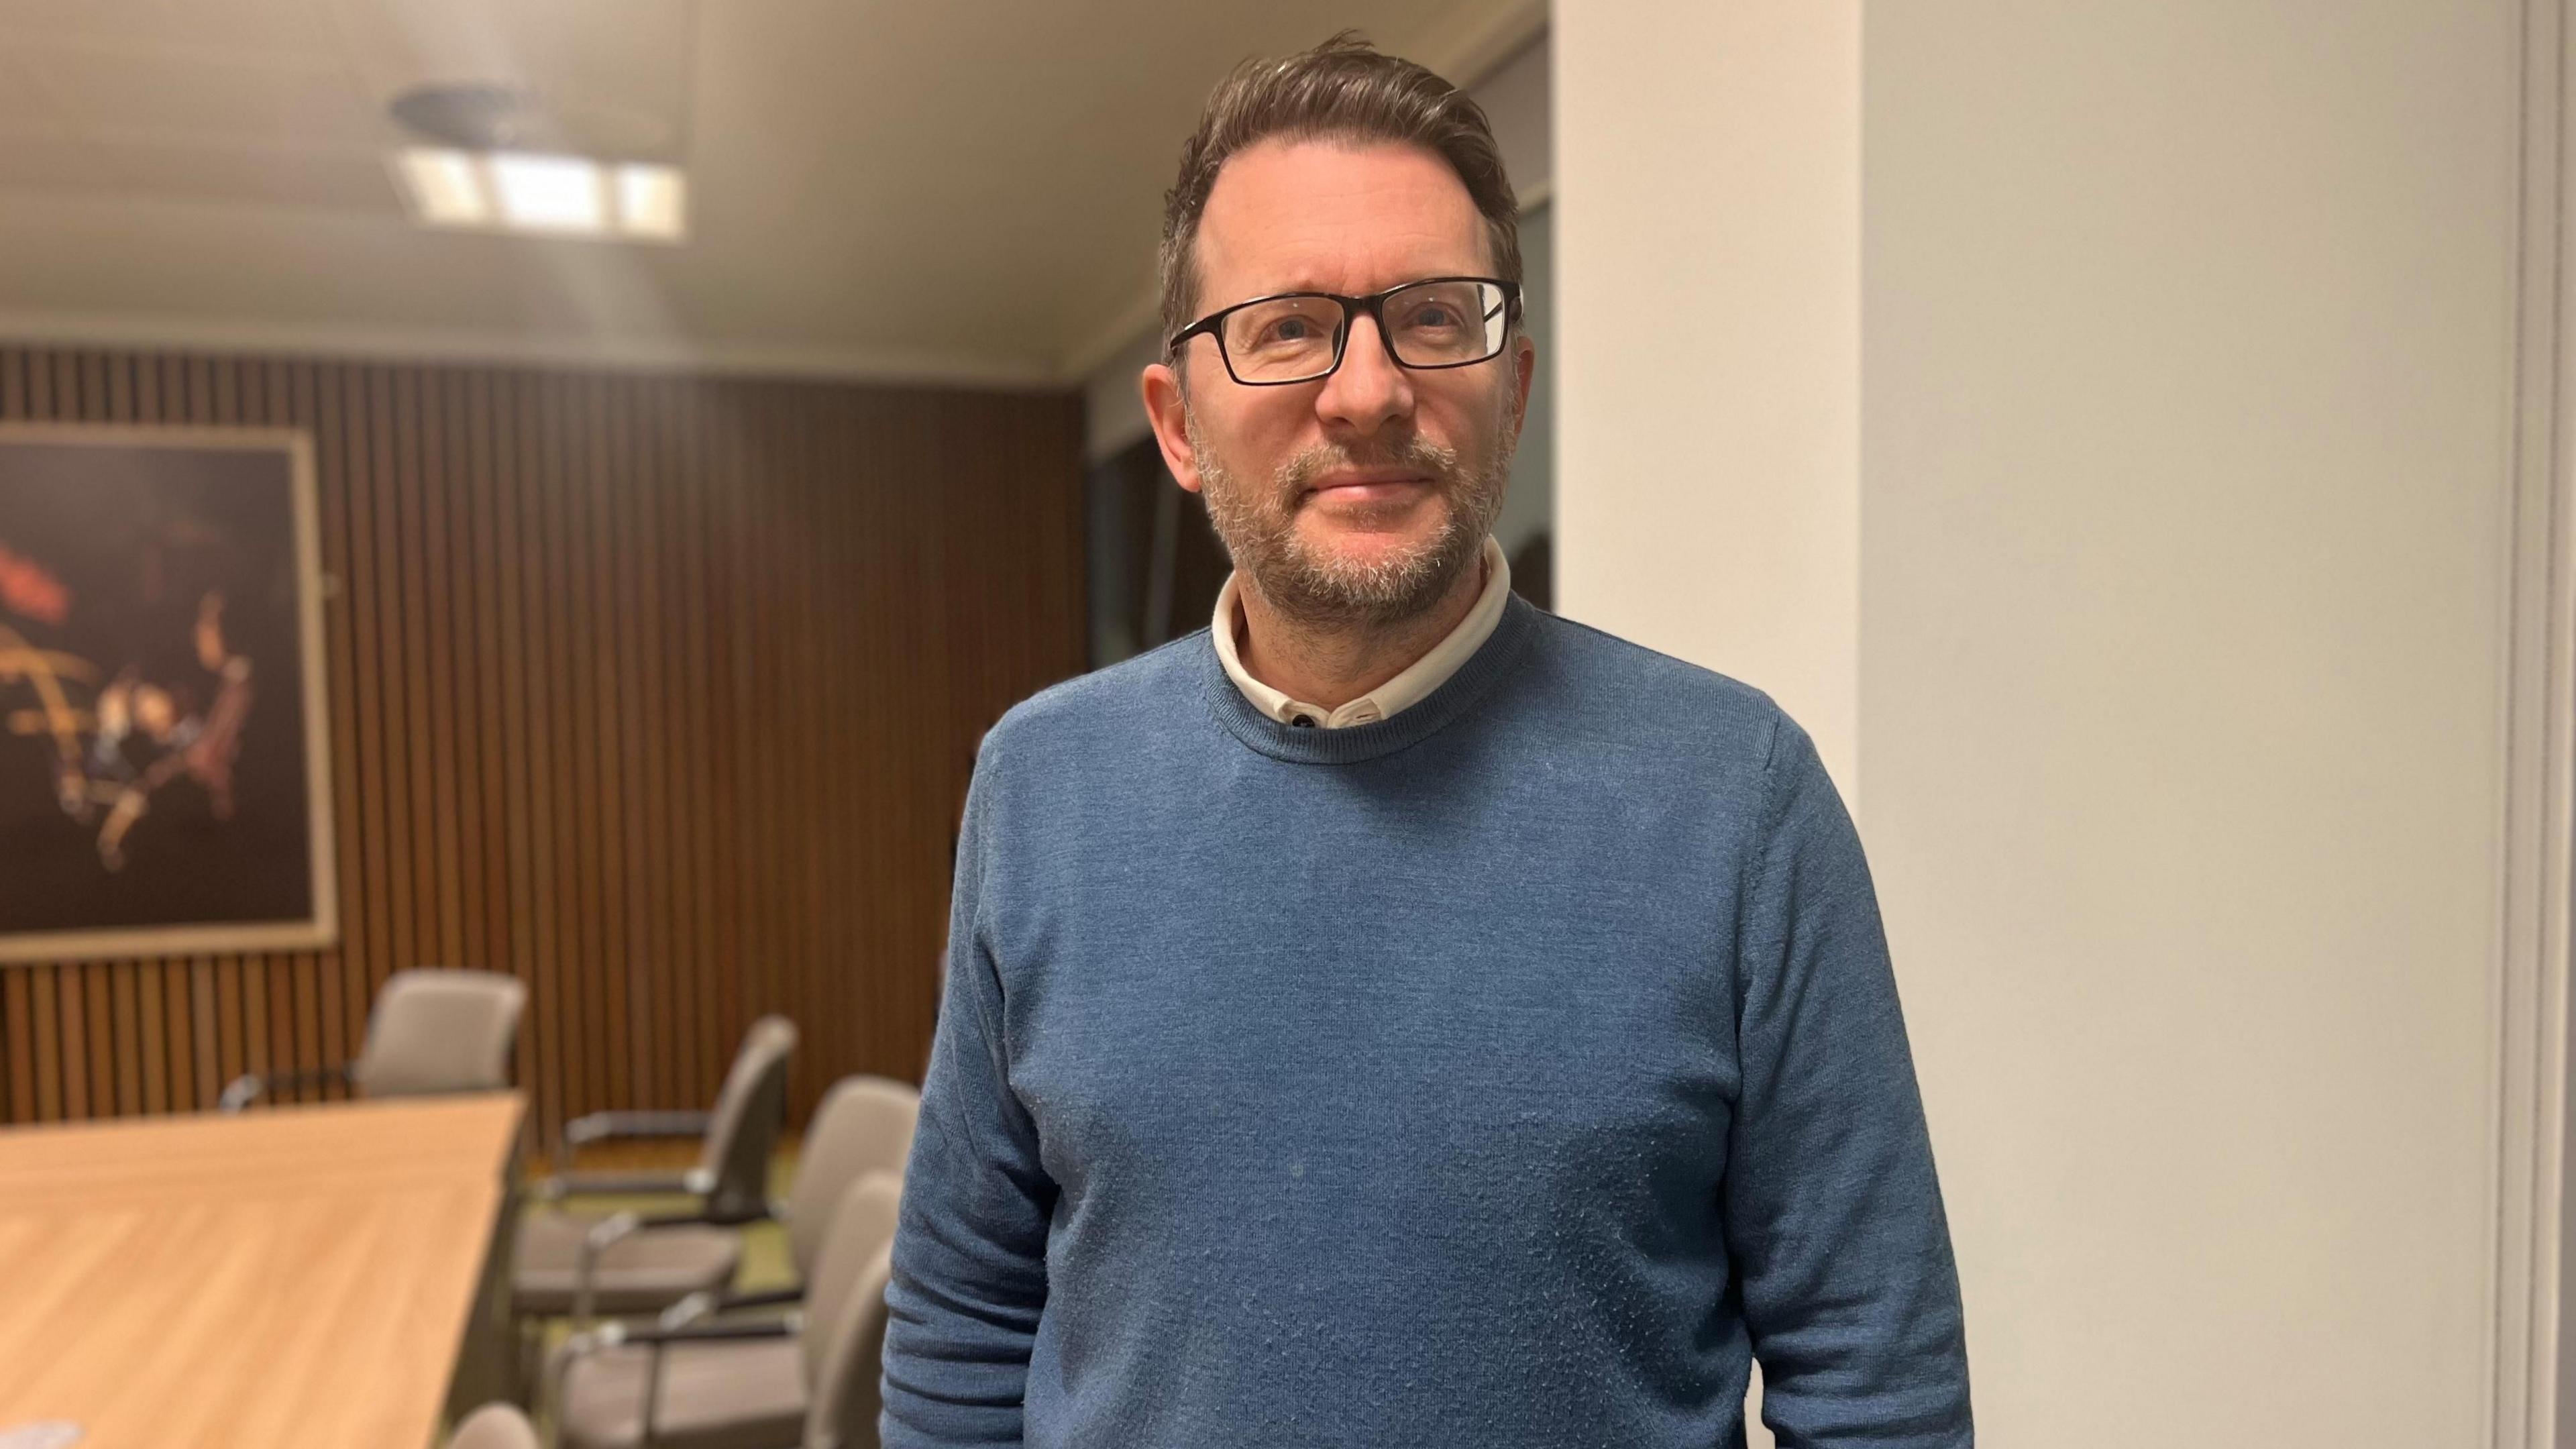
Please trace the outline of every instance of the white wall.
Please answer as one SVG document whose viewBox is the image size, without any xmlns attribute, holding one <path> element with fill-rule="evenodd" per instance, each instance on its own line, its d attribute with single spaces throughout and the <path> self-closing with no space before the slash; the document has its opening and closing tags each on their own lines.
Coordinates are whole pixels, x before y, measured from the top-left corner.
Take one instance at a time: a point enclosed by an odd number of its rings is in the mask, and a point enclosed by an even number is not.
<svg viewBox="0 0 2576 1449">
<path fill-rule="evenodd" d="M 1728 4 L 1564 5 L 1555 16 L 1559 334 L 1558 601 L 1561 612 L 1670 653 L 1705 663 L 1767 690 L 1807 727 L 1846 798 L 1858 796 L 1859 0 L 1781 0 Z"/>
<path fill-rule="evenodd" d="M 1862 755 L 1885 910 L 1908 977 L 1969 1292 L 1984 1417 L 1995 1444 L 2169 1444 L 2186 1402 L 2198 1445 L 2461 1446 L 2482 1443 L 2489 1209 L 2504 537 L 2510 414 L 2516 7 L 2501 0 L 2097 0 L 2081 7 L 1873 5 L 1866 44 Z"/>
<path fill-rule="evenodd" d="M 1854 152 L 1814 107 L 1836 103 L 1840 32 L 1797 0 L 1674 4 L 1558 12 L 1562 580 L 1569 611 L 1743 676 L 1797 705 L 1848 671 L 1866 840 L 1892 937 L 1962 1271 L 1983 1445 L 2482 1447 L 2488 1398 L 2505 532 L 2511 392 L 2517 7 L 2502 0 L 2153 0 L 1869 5 L 1862 40 L 1860 256 L 1822 263 L 1794 247 L 1801 198 L 1820 246 Z M 1835 292 L 1834 267 L 1861 283 L 1857 511 L 1842 514 Z M 1714 356 L 1653 344 L 1654 331 L 1726 321 Z M 1649 309 L 1634 279 L 1659 267 L 1704 277 Z"/>
</svg>

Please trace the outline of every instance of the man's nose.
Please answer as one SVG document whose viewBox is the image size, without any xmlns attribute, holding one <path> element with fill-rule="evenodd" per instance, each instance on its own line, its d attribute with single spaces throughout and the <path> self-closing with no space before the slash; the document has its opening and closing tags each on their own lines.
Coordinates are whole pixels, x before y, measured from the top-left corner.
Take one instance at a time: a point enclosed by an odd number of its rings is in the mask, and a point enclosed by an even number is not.
<svg viewBox="0 0 2576 1449">
<path fill-rule="evenodd" d="M 1340 367 L 1329 377 L 1317 400 L 1318 414 L 1329 424 L 1339 424 L 1365 436 L 1411 417 L 1415 404 L 1411 374 L 1395 363 L 1383 340 L 1383 335 L 1375 319 L 1364 315 L 1352 319 Z"/>
</svg>

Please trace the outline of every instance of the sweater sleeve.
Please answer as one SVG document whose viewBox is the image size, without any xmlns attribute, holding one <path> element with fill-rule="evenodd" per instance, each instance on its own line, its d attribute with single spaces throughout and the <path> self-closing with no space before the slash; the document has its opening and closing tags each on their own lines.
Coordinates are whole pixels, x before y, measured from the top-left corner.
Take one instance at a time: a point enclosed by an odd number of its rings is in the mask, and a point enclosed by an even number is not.
<svg viewBox="0 0 2576 1449">
<path fill-rule="evenodd" d="M 1056 1187 L 1042 1169 L 1036 1125 L 1009 1085 L 1003 1036 L 1001 983 L 979 912 L 991 833 L 985 770 L 979 769 L 958 854 L 942 1003 L 892 1251 L 880 1434 L 885 1449 L 1020 1445 L 1024 1391 L 1032 1348 L 1048 1290 L 1045 1256 Z"/>
<path fill-rule="evenodd" d="M 1871 878 L 1853 825 L 1806 732 L 1783 715 L 1778 721 L 1765 771 L 1762 820 L 1741 897 L 1737 999 L 1741 1083 L 1721 1204 L 1753 1350 L 1764 1372 L 1762 1416 L 1782 1449 L 1965 1449 L 1973 1440 L 1963 1322 L 1955 1266 L 1923 1110 Z"/>
</svg>

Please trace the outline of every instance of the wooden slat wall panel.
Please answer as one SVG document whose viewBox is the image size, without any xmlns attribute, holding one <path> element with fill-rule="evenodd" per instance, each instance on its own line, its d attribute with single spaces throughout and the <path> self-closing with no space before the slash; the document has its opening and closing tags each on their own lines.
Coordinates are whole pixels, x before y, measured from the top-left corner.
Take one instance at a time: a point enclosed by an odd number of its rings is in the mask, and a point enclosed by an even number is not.
<svg viewBox="0 0 2576 1449">
<path fill-rule="evenodd" d="M 0 346 L 0 419 L 300 425 L 316 435 L 342 942 L 326 952 L 0 967 L 0 1121 L 21 1122 L 202 1109 L 235 1073 L 337 1062 L 356 1049 L 373 992 L 393 970 L 434 963 L 512 970 L 531 984 L 517 1067 L 545 1127 L 601 1107 L 698 1105 L 711 1095 L 748 1021 L 781 1010 L 803 1027 L 797 1111 L 842 1072 L 918 1077 L 933 1017 L 953 833 L 977 736 L 1011 703 L 1081 667 L 1080 407 L 1073 398 L 745 380 Z"/>
</svg>

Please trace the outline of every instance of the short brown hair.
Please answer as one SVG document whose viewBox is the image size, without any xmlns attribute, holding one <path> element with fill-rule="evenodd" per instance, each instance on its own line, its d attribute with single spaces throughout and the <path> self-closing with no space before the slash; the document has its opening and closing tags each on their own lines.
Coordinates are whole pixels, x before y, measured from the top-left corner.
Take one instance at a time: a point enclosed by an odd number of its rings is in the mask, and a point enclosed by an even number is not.
<svg viewBox="0 0 2576 1449">
<path fill-rule="evenodd" d="M 1211 94 L 1198 127 L 1183 148 L 1178 181 L 1166 196 L 1159 260 L 1163 338 L 1188 326 L 1198 302 L 1193 250 L 1201 215 L 1223 164 L 1240 150 L 1270 138 L 1333 139 L 1418 145 L 1436 153 L 1456 172 L 1484 220 L 1498 277 L 1517 285 L 1523 274 L 1517 234 L 1517 205 L 1487 118 L 1468 94 L 1417 63 L 1382 54 L 1356 32 L 1347 30 L 1296 56 L 1244 61 Z"/>
</svg>

